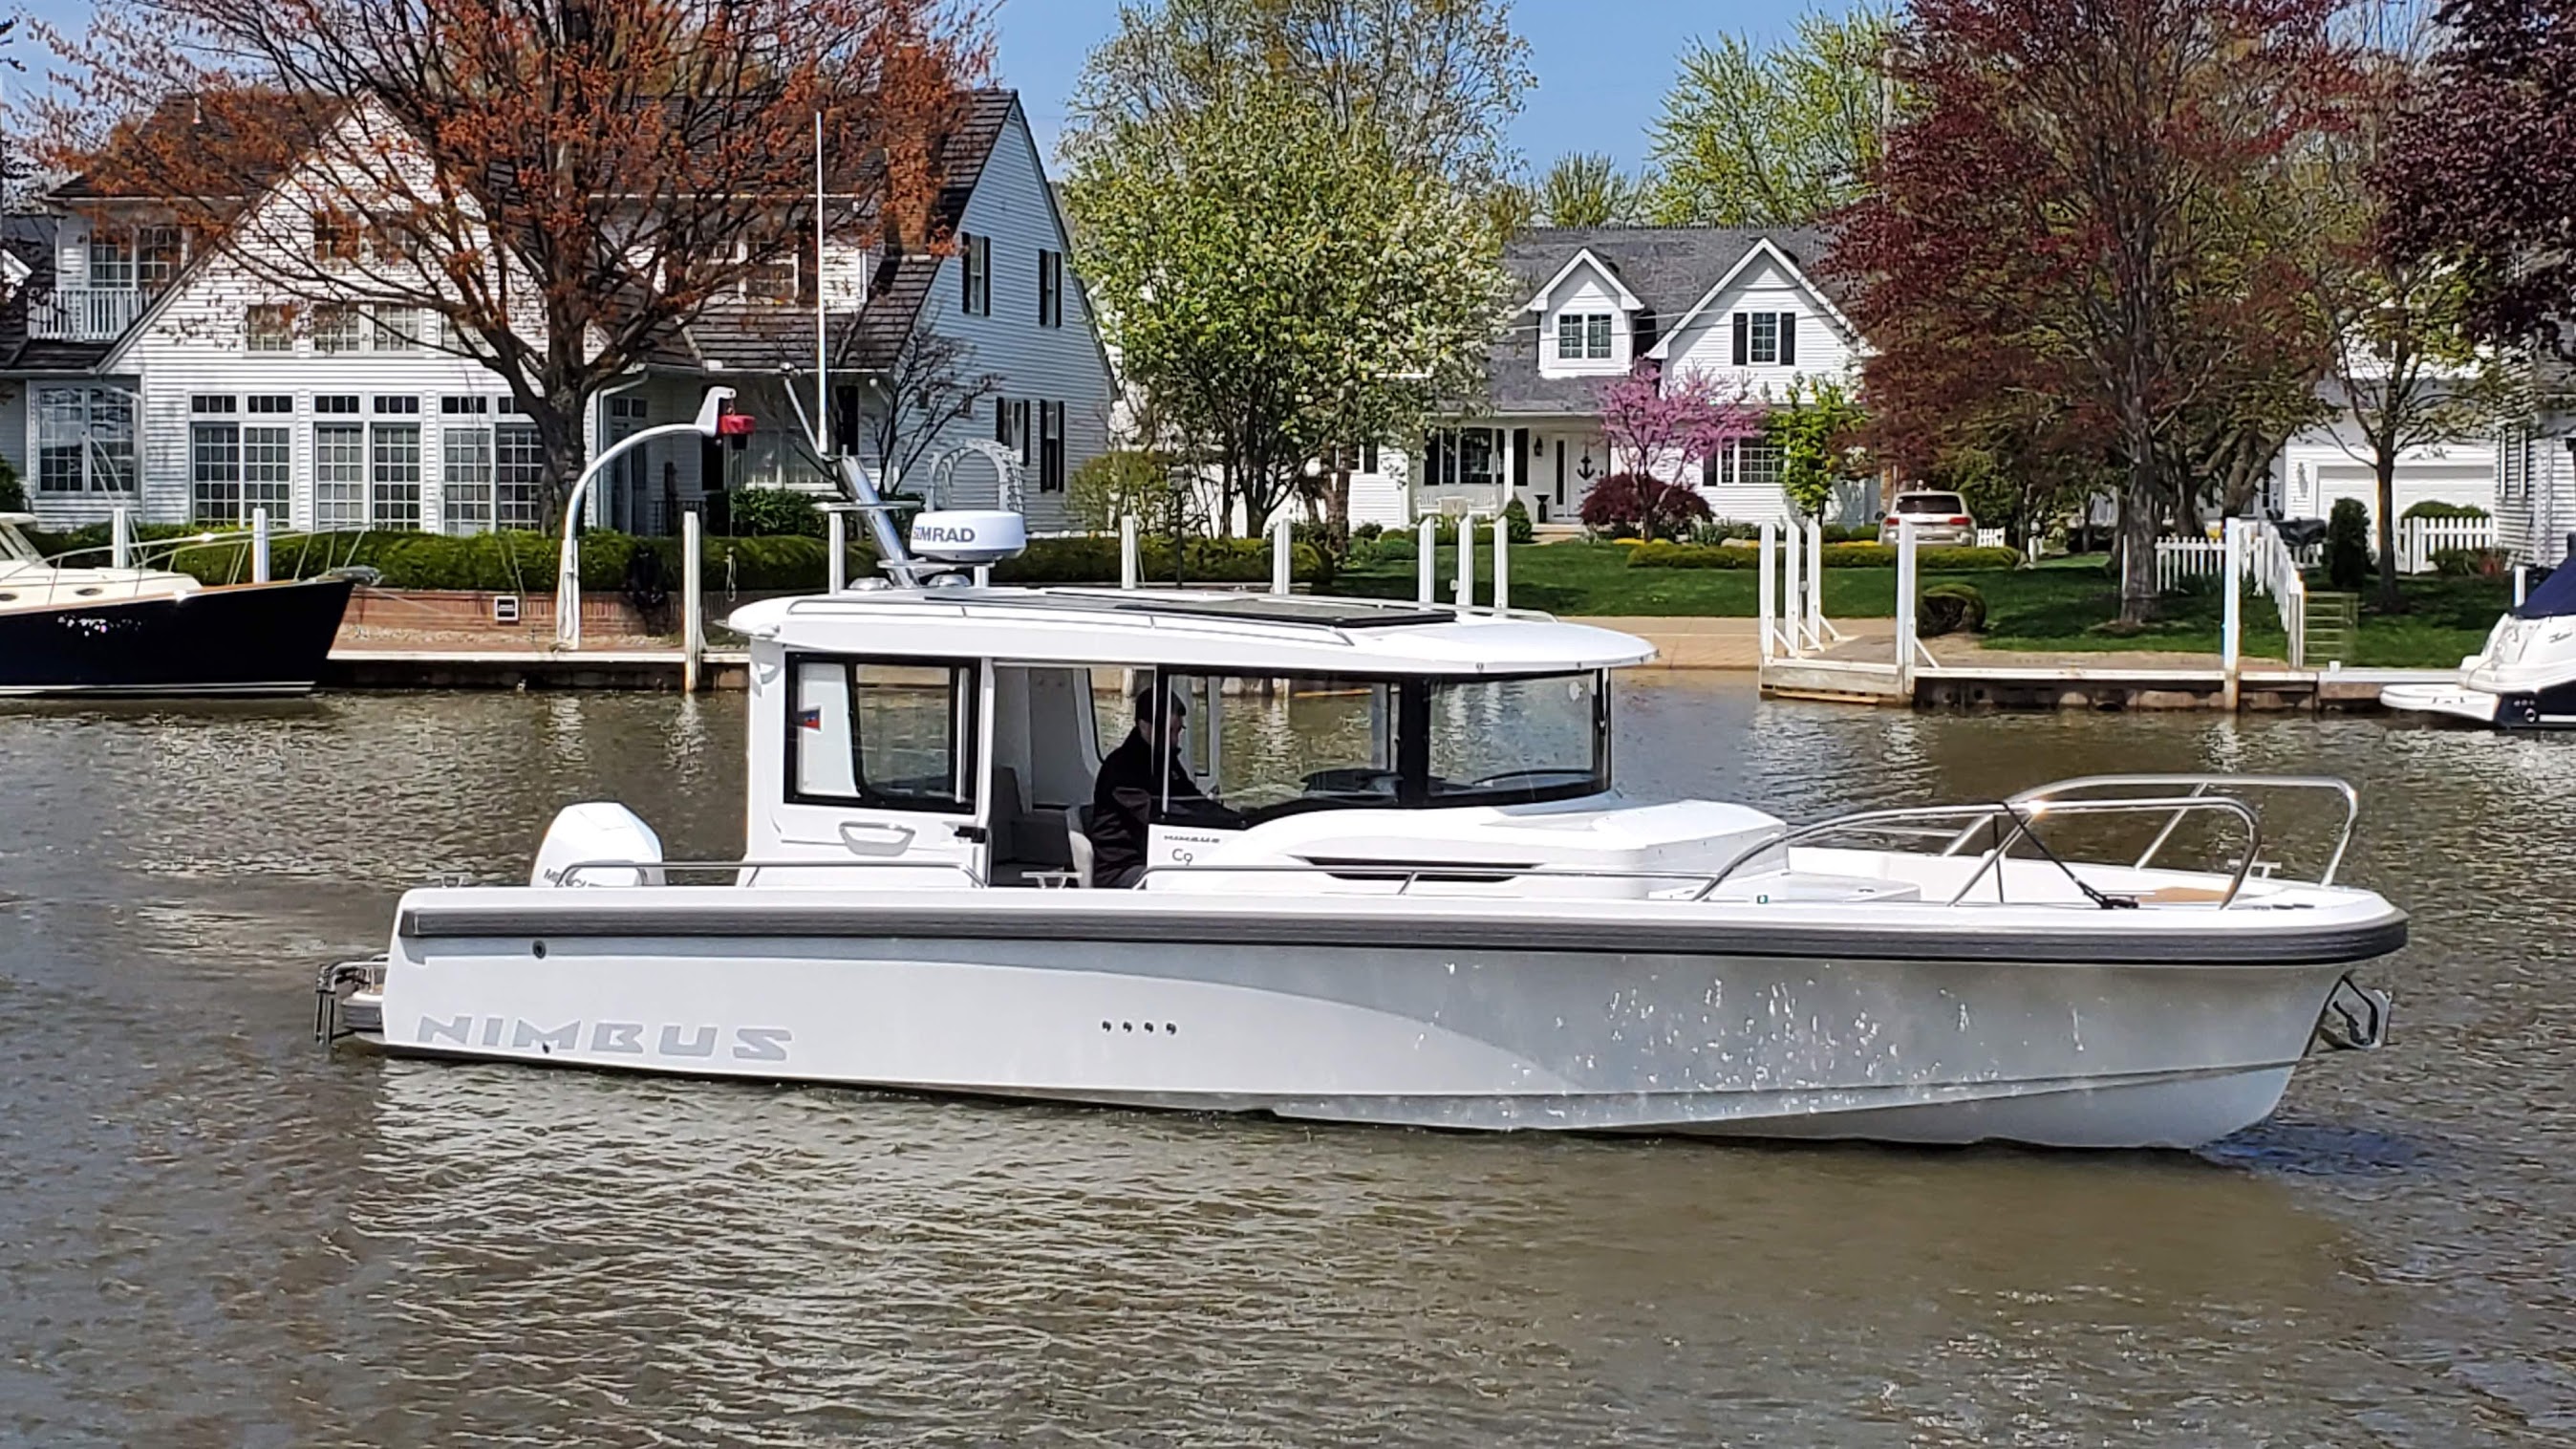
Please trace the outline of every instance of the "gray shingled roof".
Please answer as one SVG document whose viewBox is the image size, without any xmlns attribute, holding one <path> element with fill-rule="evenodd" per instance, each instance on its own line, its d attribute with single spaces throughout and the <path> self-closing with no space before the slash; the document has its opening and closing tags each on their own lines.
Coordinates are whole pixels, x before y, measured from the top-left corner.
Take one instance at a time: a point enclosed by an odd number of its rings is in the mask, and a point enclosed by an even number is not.
<svg viewBox="0 0 2576 1449">
<path fill-rule="evenodd" d="M 867 302 L 854 319 L 846 314 L 829 318 L 835 369 L 881 372 L 891 367 L 915 327 L 944 259 L 928 251 L 892 252 L 881 258 L 870 279 Z M 810 305 L 748 303 L 707 312 L 689 331 L 687 351 L 736 371 L 810 365 L 814 321 Z M 957 128 L 948 135 L 942 151 L 942 187 L 932 206 L 932 236 L 953 236 L 984 170 L 1019 104 L 1016 90 L 993 88 L 974 92 Z"/>
<path fill-rule="evenodd" d="M 1539 338 L 1530 314 L 1517 310 L 1581 251 L 1590 250 L 1647 307 L 1655 331 L 1639 347 L 1640 352 L 1683 316 L 1761 240 L 1767 238 L 1831 298 L 1840 299 L 1834 283 L 1819 270 L 1828 235 L 1820 228 L 1612 227 L 1592 228 L 1534 228 L 1515 235 L 1505 246 L 1502 263 L 1515 280 L 1513 325 L 1494 346 L 1489 366 L 1487 406 L 1497 414 L 1591 413 L 1597 409 L 1599 378 L 1546 378 L 1539 374 Z"/>
</svg>

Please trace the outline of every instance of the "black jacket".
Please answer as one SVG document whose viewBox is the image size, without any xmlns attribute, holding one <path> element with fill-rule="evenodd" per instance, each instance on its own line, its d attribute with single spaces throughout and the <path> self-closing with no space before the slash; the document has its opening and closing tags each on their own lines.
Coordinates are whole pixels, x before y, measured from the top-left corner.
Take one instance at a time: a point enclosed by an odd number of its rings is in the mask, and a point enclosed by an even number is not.
<svg viewBox="0 0 2576 1449">
<path fill-rule="evenodd" d="M 1147 859 L 1148 823 L 1161 796 L 1154 766 L 1152 745 L 1141 731 L 1132 731 L 1104 760 L 1096 778 L 1088 835 L 1093 845 L 1093 878 L 1104 885 L 1115 881 L 1122 872 L 1144 865 Z M 1204 800 L 1202 793 L 1174 754 L 1167 762 L 1170 795 L 1175 799 Z"/>
</svg>

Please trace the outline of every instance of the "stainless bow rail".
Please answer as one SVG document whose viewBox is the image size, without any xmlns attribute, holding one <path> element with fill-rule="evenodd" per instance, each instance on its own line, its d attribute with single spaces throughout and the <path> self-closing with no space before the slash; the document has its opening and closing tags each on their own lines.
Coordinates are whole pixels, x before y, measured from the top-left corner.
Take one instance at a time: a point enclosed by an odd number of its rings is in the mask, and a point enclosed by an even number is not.
<svg viewBox="0 0 2576 1449">
<path fill-rule="evenodd" d="M 2067 794 L 2091 789 L 2188 788 L 2191 798 L 2205 797 L 2212 788 L 2317 791 L 2338 795 L 2344 808 L 2336 845 L 2316 885 L 2331 885 L 2345 856 L 2357 822 L 2359 807 L 2357 791 L 2348 782 L 2336 777 L 2301 775 L 2258 775 L 2210 773 L 2134 773 L 2076 777 L 2035 787 L 2008 798 L 2008 804 L 2027 805 L 2053 801 Z M 2135 868 L 2146 869 L 2188 813 L 2178 811 L 2134 863 Z M 1954 854 L 1973 837 L 1973 829 L 1961 835 L 1944 854 Z"/>
</svg>

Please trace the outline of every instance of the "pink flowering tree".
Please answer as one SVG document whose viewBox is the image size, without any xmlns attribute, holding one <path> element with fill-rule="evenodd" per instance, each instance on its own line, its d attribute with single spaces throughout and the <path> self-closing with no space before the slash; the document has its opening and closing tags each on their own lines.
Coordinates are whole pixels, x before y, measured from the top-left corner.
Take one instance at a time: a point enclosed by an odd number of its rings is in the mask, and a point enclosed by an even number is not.
<svg viewBox="0 0 2576 1449">
<path fill-rule="evenodd" d="M 1647 516 L 1611 521 L 1635 526 L 1643 537 L 1657 537 L 1659 519 L 1685 514 L 1706 517 L 1706 505 L 1692 486 L 1692 474 L 1730 442 L 1762 433 L 1764 412 L 1740 377 L 1724 383 L 1697 369 L 1683 370 L 1669 379 L 1649 360 L 1598 390 L 1603 429 L 1615 474 L 1635 478 L 1625 493 L 1634 493 Z"/>
</svg>

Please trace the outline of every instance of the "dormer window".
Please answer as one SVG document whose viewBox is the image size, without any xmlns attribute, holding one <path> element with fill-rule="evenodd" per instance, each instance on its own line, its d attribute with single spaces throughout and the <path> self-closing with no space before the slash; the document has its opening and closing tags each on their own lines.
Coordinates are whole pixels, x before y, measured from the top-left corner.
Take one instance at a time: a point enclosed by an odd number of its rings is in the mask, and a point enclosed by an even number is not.
<svg viewBox="0 0 2576 1449">
<path fill-rule="evenodd" d="M 1608 313 L 1569 313 L 1560 314 L 1558 322 L 1558 354 L 1561 360 L 1606 360 L 1611 359 L 1612 315 Z"/>
</svg>

